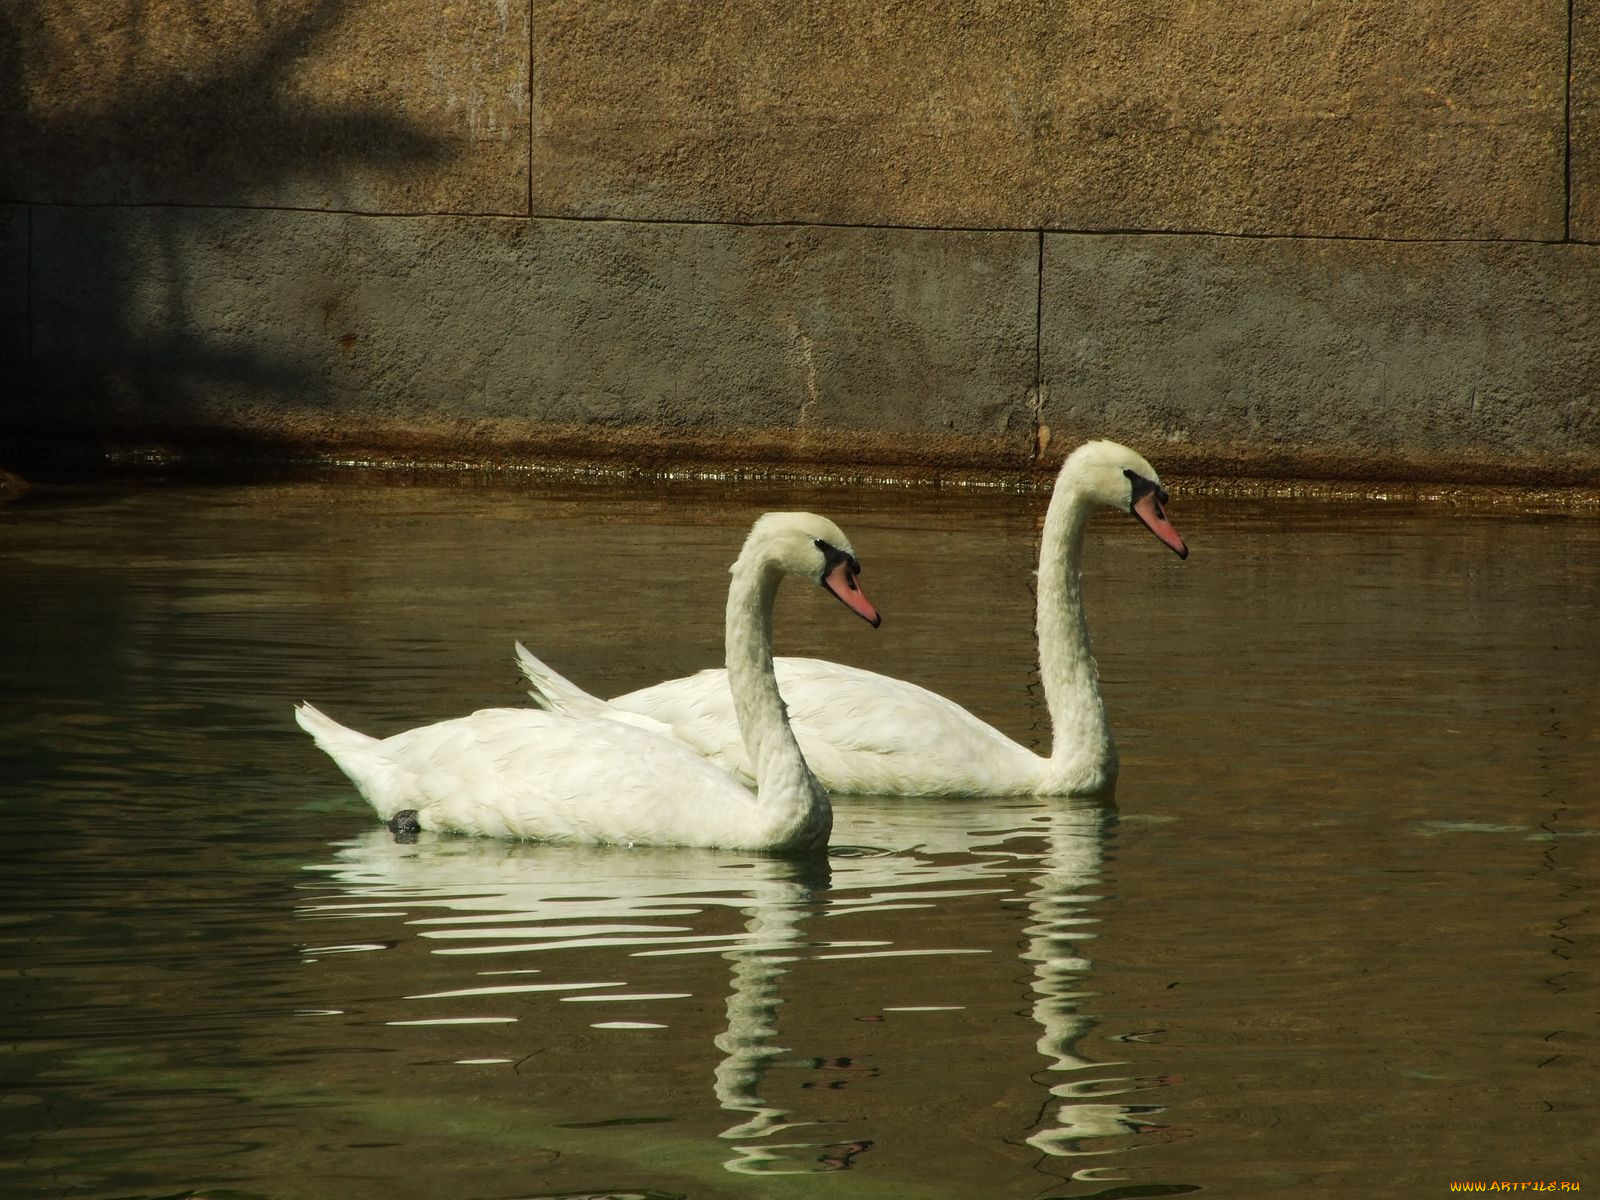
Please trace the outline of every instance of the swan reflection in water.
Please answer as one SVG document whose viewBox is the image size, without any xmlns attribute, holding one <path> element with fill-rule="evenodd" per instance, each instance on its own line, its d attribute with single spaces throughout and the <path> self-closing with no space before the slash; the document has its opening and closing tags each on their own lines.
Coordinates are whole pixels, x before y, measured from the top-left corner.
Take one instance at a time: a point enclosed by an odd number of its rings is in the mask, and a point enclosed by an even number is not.
<svg viewBox="0 0 1600 1200">
<path fill-rule="evenodd" d="M 1105 1139 L 1165 1132 L 1153 1119 L 1164 1109 L 1154 1104 L 1106 1103 L 1112 1097 L 1169 1085 L 1169 1078 L 1091 1077 L 1087 1073 L 1123 1064 L 1100 1062 L 1082 1056 L 1078 1045 L 1097 1022 L 1079 1011 L 1079 1005 L 1093 994 L 1083 989 L 1092 965 L 1082 952 L 1081 943 L 1093 937 L 1094 918 L 1085 911 L 1098 898 L 1088 892 L 1098 880 L 1104 839 L 1097 812 L 1053 803 L 1042 816 L 1050 831 L 1027 902 L 1031 919 L 1021 957 L 1033 967 L 1033 1017 L 1041 1032 L 1035 1047 L 1046 1060 L 1045 1075 L 1060 1072 L 1066 1077 L 1060 1082 L 1044 1080 L 1052 1098 L 1025 1141 L 1050 1156 L 1065 1157 L 1118 1154 L 1134 1147 L 1124 1140 L 1109 1145 Z M 1103 1182 L 1122 1177 L 1085 1169 L 1075 1175 L 1082 1182 Z"/>
<path fill-rule="evenodd" d="M 1166 1082 L 1088 1076 L 1110 1065 L 1089 1059 L 1080 1047 L 1095 1021 L 1079 1012 L 1090 964 L 1083 952 L 1110 813 L 1102 802 L 1067 800 L 889 800 L 855 797 L 837 805 L 833 852 L 828 859 L 784 859 L 705 850 L 587 848 L 429 835 L 407 845 L 380 828 L 342 845 L 331 862 L 311 866 L 335 886 L 301 908 L 307 919 L 401 920 L 416 936 L 439 941 L 428 961 L 467 968 L 409 1001 L 547 993 L 537 1001 L 682 998 L 686 993 L 619 995 L 629 959 L 712 953 L 728 962 L 728 989 L 711 1092 L 731 1120 L 719 1136 L 737 1145 L 725 1169 L 750 1175 L 843 1170 L 872 1149 L 872 1112 L 865 1109 L 850 1130 L 771 1102 L 764 1092 L 769 1070 L 792 1053 L 777 1041 L 785 977 L 797 963 L 828 958 L 829 971 L 842 971 L 884 955 L 1016 953 L 1015 926 L 1002 920 L 975 923 L 969 944 L 932 949 L 895 943 L 917 933 L 917 911 L 991 894 L 995 913 L 1022 902 L 1030 914 L 1020 958 L 1029 965 L 1042 1068 L 1029 1072 L 1050 1094 L 1036 1122 L 1010 1135 L 1053 1157 L 1110 1154 L 1133 1148 L 1127 1135 L 1156 1133 L 1156 1106 L 1108 1102 L 1112 1096 Z M 544 972 L 503 970 L 519 953 L 578 949 L 612 953 L 606 982 L 544 982 Z M 878 914 L 871 941 L 827 938 L 827 917 Z M 721 933 L 704 913 L 730 907 L 742 916 L 742 930 Z M 973 967 L 998 984 L 1013 974 L 992 958 Z M 597 1022 L 594 1027 L 651 1029 L 655 1022 Z M 492 955 L 493 969 L 467 966 Z M 539 974 L 541 982 L 499 982 Z M 1099 1170 L 1080 1172 L 1080 1178 L 1106 1178 Z"/>
</svg>

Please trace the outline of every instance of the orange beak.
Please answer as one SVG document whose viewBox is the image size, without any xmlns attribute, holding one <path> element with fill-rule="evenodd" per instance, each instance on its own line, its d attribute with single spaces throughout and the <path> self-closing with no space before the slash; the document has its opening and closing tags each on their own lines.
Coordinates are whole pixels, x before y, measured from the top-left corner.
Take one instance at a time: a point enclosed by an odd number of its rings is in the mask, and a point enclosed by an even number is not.
<svg viewBox="0 0 1600 1200">
<path fill-rule="evenodd" d="M 841 561 L 826 574 L 821 582 L 824 587 L 875 628 L 881 624 L 881 616 L 862 591 L 848 561 Z"/>
<path fill-rule="evenodd" d="M 1188 549 L 1182 537 L 1168 519 L 1156 491 L 1149 491 L 1132 503 L 1132 512 L 1155 536 L 1182 558 L 1187 559 Z"/>
</svg>

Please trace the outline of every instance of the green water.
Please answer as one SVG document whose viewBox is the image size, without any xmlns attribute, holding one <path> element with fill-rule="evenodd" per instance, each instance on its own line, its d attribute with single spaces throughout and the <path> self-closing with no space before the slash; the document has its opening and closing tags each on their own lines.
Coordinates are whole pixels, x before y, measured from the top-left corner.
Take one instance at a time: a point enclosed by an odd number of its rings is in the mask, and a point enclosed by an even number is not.
<svg viewBox="0 0 1600 1200">
<path fill-rule="evenodd" d="M 950 1198 L 1443 1195 L 1456 1180 L 1578 1181 L 1596 1188 L 1597 870 L 1600 865 L 1600 524 L 1592 514 L 1184 498 L 1180 480 L 1170 512 L 1194 551 L 1181 563 L 1126 517 L 1097 517 L 1085 555 L 1086 602 L 1124 771 L 1115 797 L 1077 802 L 839 800 L 834 854 L 814 864 L 708 851 L 588 850 L 431 837 L 398 845 L 291 721 L 298 699 L 375 734 L 517 700 L 513 638 L 604 695 L 717 662 L 727 567 L 752 516 L 766 507 L 811 507 L 845 526 L 886 623 L 874 632 L 817 589 L 786 588 L 777 614 L 779 651 L 839 658 L 931 685 L 1034 745 L 1049 735 L 1033 659 L 1031 580 L 1041 497 L 815 489 L 303 483 L 94 489 L 43 495 L 0 511 L 0 935 L 5 939 L 0 1194 L 17 1197 L 515 1198 L 585 1196 Z"/>
</svg>

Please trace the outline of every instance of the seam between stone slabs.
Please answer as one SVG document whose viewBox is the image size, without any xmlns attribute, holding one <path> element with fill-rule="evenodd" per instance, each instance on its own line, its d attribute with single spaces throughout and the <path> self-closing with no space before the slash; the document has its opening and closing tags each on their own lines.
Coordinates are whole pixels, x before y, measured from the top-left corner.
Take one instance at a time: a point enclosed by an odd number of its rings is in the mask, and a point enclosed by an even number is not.
<svg viewBox="0 0 1600 1200">
<path fill-rule="evenodd" d="M 1566 7 L 1567 22 L 1566 35 L 1566 57 L 1564 82 L 1563 209 L 1563 241 L 1572 241 L 1572 154 L 1573 150 L 1572 121 L 1573 55 L 1574 13 L 1575 0 L 1568 0 Z"/>
<path fill-rule="evenodd" d="M 200 210 L 226 212 L 274 212 L 387 219 L 453 218 L 464 220 L 482 219 L 601 224 L 672 225 L 692 227 L 759 228 L 800 228 L 935 233 L 1043 234 L 1053 236 L 1197 237 L 1239 240 L 1420 245 L 1520 245 L 1525 246 L 1600 245 L 1600 237 L 1593 240 L 1562 237 L 1408 236 L 1294 232 L 1229 231 L 1195 227 L 1082 226 L 939 225 L 782 219 L 742 220 L 677 217 L 585 215 L 453 210 L 421 210 L 399 211 L 283 205 L 215 204 L 164 201 L 134 202 L 99 202 L 9 199 L 0 196 L 0 203 L 41 208 L 134 210 L 139 209 Z"/>
<path fill-rule="evenodd" d="M 535 131 L 534 82 L 535 56 L 534 0 L 528 0 L 527 13 L 528 40 L 526 81 L 528 96 L 528 132 L 526 170 L 526 191 L 525 214 L 531 217 L 533 213 L 533 175 Z"/>
</svg>

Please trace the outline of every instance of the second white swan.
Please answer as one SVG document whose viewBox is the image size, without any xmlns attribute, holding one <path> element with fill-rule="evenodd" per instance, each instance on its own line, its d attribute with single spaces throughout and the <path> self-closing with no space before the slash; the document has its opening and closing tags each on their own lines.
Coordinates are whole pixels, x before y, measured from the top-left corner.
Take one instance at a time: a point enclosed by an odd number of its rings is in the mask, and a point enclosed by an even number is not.
<svg viewBox="0 0 1600 1200">
<path fill-rule="evenodd" d="M 1166 515 L 1167 494 L 1150 464 L 1134 451 L 1111 441 L 1091 441 L 1067 456 L 1055 483 L 1040 544 L 1037 597 L 1037 626 L 1041 679 L 1053 727 L 1053 752 L 1041 757 L 951 701 L 918 685 L 850 666 L 808 658 L 777 658 L 777 679 L 806 760 L 828 791 L 842 794 L 947 796 L 1088 794 L 1104 789 L 1115 778 L 1117 763 L 1080 596 L 1080 556 L 1085 525 L 1097 506 L 1130 513 L 1179 556 L 1187 558 L 1187 546 Z M 518 646 L 518 659 L 536 703 L 553 711 L 604 717 L 668 734 L 744 779 L 752 778 L 752 762 L 739 737 L 728 674 L 716 668 L 604 701 L 590 695 Z"/>
</svg>

